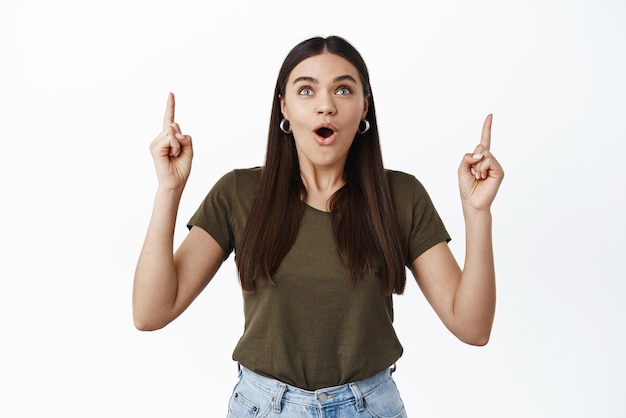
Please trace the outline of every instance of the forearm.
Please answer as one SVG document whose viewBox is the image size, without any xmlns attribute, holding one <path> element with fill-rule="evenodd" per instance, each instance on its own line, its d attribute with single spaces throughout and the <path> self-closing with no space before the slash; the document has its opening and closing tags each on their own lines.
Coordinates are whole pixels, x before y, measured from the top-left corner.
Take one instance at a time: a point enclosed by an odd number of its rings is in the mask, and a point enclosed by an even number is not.
<svg viewBox="0 0 626 418">
<path fill-rule="evenodd" d="M 153 211 L 144 243 L 135 272 L 133 294 L 133 313 L 135 324 L 139 329 L 152 329 L 165 325 L 160 318 L 172 308 L 176 300 L 178 284 L 173 252 L 173 242 L 176 219 L 182 191 L 173 191 L 159 189 L 155 197 Z"/>
<path fill-rule="evenodd" d="M 492 218 L 490 212 L 464 209 L 466 233 L 466 248 L 465 261 L 460 282 L 455 295 L 454 308 L 454 316 L 465 336 L 464 340 L 472 344 L 481 345 L 486 344 L 489 338 L 495 313 L 496 295 L 495 274 L 492 239 Z"/>
</svg>

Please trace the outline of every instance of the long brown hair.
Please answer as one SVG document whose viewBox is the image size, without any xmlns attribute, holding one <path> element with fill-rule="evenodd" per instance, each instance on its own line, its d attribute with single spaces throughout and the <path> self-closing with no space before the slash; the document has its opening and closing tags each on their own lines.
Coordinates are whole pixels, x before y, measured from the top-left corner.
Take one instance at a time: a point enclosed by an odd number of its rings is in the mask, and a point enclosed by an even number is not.
<svg viewBox="0 0 626 418">
<path fill-rule="evenodd" d="M 262 169 L 254 202 L 241 238 L 241 242 L 236 257 L 241 284 L 244 291 L 253 291 L 257 278 L 272 283 L 271 275 L 277 268 L 295 241 L 305 204 L 306 189 L 301 178 L 296 148 L 291 134 L 286 134 L 278 128 L 282 118 L 280 101 L 290 74 L 294 67 L 307 58 L 327 52 L 341 56 L 353 64 L 359 73 L 369 105 L 366 117 L 370 124 L 370 129 L 353 142 L 349 151 L 344 170 L 345 185 L 331 197 L 330 205 L 334 235 L 338 251 L 344 261 L 348 279 L 353 282 L 366 274 L 375 273 L 382 282 L 386 294 L 403 292 L 406 281 L 404 258 L 387 178 L 383 164 L 374 104 L 367 67 L 359 52 L 342 37 L 333 36 L 325 38 L 316 37 L 301 42 L 288 53 L 279 72 L 275 89 L 269 127 L 266 161 Z"/>
</svg>

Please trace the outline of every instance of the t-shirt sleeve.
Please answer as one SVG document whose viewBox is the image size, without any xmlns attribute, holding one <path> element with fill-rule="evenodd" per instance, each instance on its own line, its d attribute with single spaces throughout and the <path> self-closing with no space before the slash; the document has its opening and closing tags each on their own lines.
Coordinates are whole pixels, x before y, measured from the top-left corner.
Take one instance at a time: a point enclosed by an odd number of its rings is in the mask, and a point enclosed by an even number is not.
<svg viewBox="0 0 626 418">
<path fill-rule="evenodd" d="M 234 172 L 229 172 L 222 177 L 213 187 L 209 192 L 195 213 L 188 222 L 187 227 L 190 229 L 194 226 L 200 227 L 212 236 L 222 248 L 225 254 L 225 260 L 234 249 L 234 243 L 232 222 L 236 201 L 235 177 Z"/>
<path fill-rule="evenodd" d="M 409 265 L 420 255 L 433 246 L 444 241 L 448 243 L 451 239 L 431 199 L 423 185 L 414 177 L 411 176 L 413 181 L 412 214 L 412 224 L 409 236 L 408 255 L 407 265 Z"/>
</svg>

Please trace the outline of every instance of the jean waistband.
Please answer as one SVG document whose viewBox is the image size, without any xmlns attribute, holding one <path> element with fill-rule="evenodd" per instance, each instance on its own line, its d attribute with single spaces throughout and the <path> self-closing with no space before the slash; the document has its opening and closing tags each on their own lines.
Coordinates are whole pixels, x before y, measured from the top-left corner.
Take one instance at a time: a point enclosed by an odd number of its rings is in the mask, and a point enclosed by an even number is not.
<svg viewBox="0 0 626 418">
<path fill-rule="evenodd" d="M 350 401 L 356 400 L 358 410 L 363 410 L 363 397 L 368 395 L 372 391 L 389 379 L 395 370 L 395 366 L 384 370 L 373 376 L 363 380 L 326 388 L 310 391 L 286 384 L 278 380 L 260 375 L 240 365 L 239 368 L 241 376 L 260 390 L 272 396 L 275 404 L 275 409 L 279 409 L 280 402 L 283 400 L 304 405 L 309 405 L 319 407 L 324 407 Z"/>
</svg>

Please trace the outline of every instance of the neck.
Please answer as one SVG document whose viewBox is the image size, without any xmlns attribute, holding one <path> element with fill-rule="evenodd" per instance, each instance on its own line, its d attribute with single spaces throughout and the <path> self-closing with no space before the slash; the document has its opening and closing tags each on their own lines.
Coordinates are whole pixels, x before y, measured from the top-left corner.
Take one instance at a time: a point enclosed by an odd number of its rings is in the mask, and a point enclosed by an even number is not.
<svg viewBox="0 0 626 418">
<path fill-rule="evenodd" d="M 300 171 L 304 185 L 307 191 L 307 195 L 305 199 L 306 204 L 322 211 L 330 211 L 329 202 L 330 197 L 346 183 L 343 174 L 343 167 L 336 168 L 326 167 L 316 167 L 312 166 L 304 167 L 300 166 Z"/>
</svg>

